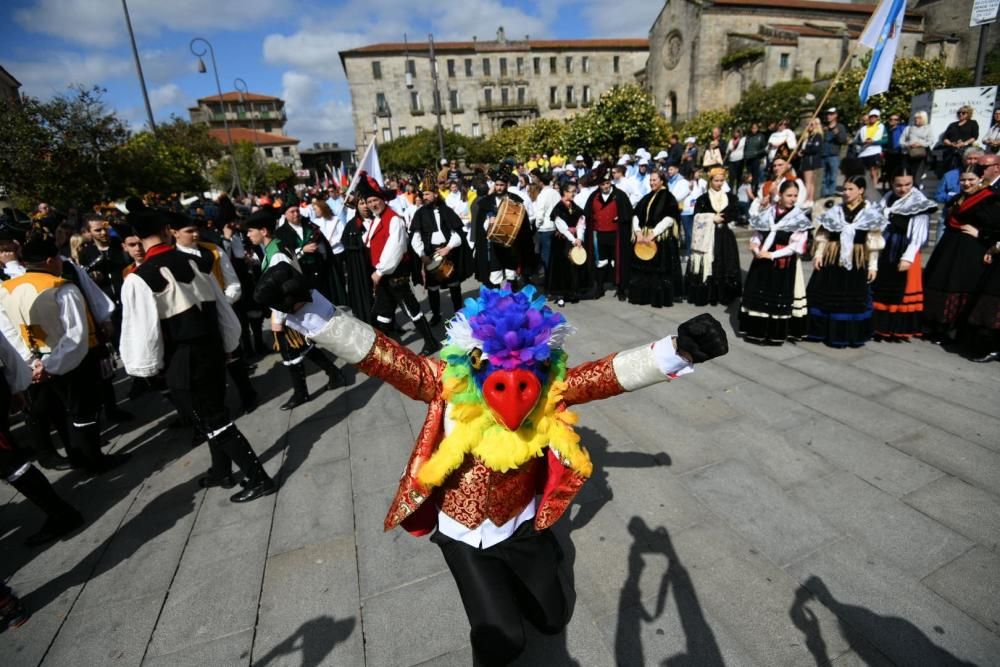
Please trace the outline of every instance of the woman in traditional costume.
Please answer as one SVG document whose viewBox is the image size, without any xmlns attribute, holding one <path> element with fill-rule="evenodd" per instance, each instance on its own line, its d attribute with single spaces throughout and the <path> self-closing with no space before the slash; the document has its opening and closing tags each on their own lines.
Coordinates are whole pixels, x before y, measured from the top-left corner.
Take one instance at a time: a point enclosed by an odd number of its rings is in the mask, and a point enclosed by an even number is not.
<svg viewBox="0 0 1000 667">
<path fill-rule="evenodd" d="M 982 167 L 972 166 L 964 169 L 959 178 L 960 192 L 948 205 L 947 231 L 937 243 L 924 272 L 924 313 L 930 341 L 939 344 L 956 339 L 959 329 L 966 324 L 972 301 L 979 288 L 987 267 L 983 259 L 996 238 L 996 226 L 1000 217 L 1000 198 L 992 188 L 982 186 Z"/>
<path fill-rule="evenodd" d="M 893 191 L 882 198 L 883 213 L 889 223 L 883 231 L 885 247 L 879 255 L 878 275 L 872 285 L 873 297 L 873 323 L 876 340 L 902 340 L 921 335 L 923 307 L 922 266 L 920 249 L 927 239 L 930 213 L 936 209 L 936 204 L 928 200 L 919 189 L 913 187 L 913 176 L 904 169 L 892 178 Z"/>
<path fill-rule="evenodd" d="M 375 269 L 371 265 L 369 253 L 363 239 L 370 216 L 366 201 L 359 198 L 356 202 L 356 212 L 346 225 L 342 237 L 347 290 L 347 304 L 355 317 L 369 324 L 373 323 L 372 309 L 373 305 L 373 285 L 371 276 Z"/>
<path fill-rule="evenodd" d="M 882 230 L 886 224 L 878 206 L 864 200 L 865 178 L 861 175 L 846 179 L 843 187 L 844 203 L 835 206 L 820 216 L 814 251 L 814 271 L 807 287 L 808 313 L 807 336 L 810 340 L 821 341 L 832 347 L 860 347 L 873 336 L 871 284 L 877 276 L 879 252 L 884 245 Z"/>
<path fill-rule="evenodd" d="M 740 296 L 742 289 L 742 281 L 737 242 L 729 223 L 739 219 L 739 201 L 733 193 L 722 191 L 726 183 L 727 173 L 724 168 L 719 167 L 709 170 L 709 188 L 695 201 L 691 251 L 688 261 L 686 280 L 687 301 L 696 306 L 727 304 Z"/>
<path fill-rule="evenodd" d="M 551 242 L 550 268 L 546 275 L 546 290 L 550 298 L 556 299 L 559 306 L 563 306 L 566 301 L 573 303 L 593 295 L 596 282 L 596 270 L 592 251 L 594 247 L 592 231 L 587 228 L 584 212 L 574 201 L 576 186 L 572 184 L 565 184 L 560 189 L 561 200 L 555 206 L 550 215 L 556 230 Z M 577 264 L 569 258 L 571 251 L 585 258 L 583 264 Z"/>
<path fill-rule="evenodd" d="M 799 185 L 794 181 L 784 181 L 779 186 L 778 203 L 773 205 L 767 200 L 756 200 L 751 210 L 750 224 L 754 232 L 749 246 L 754 257 L 747 274 L 739 317 L 739 328 L 747 340 L 761 344 L 780 345 L 786 340 L 799 340 L 806 333 L 806 295 L 800 257 L 805 252 L 811 220 L 808 214 L 796 205 Z"/>
<path fill-rule="evenodd" d="M 627 291 L 629 303 L 640 305 L 650 305 L 657 308 L 673 306 L 675 301 L 683 298 L 684 287 L 681 269 L 678 222 L 680 215 L 678 203 L 667 187 L 661 172 L 655 171 L 649 175 L 650 191 L 636 205 L 632 222 L 632 239 L 635 244 L 631 252 Z"/>
</svg>

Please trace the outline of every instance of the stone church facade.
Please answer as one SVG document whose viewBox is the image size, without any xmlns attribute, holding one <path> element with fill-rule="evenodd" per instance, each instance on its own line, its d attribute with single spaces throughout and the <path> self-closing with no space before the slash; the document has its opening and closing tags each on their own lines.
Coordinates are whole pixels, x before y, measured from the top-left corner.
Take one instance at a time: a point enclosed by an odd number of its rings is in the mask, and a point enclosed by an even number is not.
<svg viewBox="0 0 1000 667">
<path fill-rule="evenodd" d="M 434 43 L 444 129 L 472 136 L 486 136 L 506 126 L 521 124 L 536 118 L 565 119 L 592 105 L 601 94 L 616 85 L 633 83 L 646 66 L 648 47 L 647 39 L 509 40 L 501 27 L 495 40 Z M 339 53 L 349 85 L 352 102 L 352 117 L 359 151 L 374 135 L 379 143 L 437 127 L 428 43 L 376 43 Z"/>
<path fill-rule="evenodd" d="M 700 111 L 734 105 L 753 81 L 766 86 L 800 76 L 815 80 L 831 75 L 852 50 L 869 17 L 875 9 L 872 5 L 811 0 L 668 0 L 650 30 L 649 55 L 643 79 L 662 115 L 669 121 L 680 122 Z M 958 37 L 952 34 L 939 35 L 926 30 L 924 12 L 910 11 L 905 16 L 898 57 L 921 56 L 929 59 L 944 56 L 949 65 L 957 65 Z"/>
</svg>

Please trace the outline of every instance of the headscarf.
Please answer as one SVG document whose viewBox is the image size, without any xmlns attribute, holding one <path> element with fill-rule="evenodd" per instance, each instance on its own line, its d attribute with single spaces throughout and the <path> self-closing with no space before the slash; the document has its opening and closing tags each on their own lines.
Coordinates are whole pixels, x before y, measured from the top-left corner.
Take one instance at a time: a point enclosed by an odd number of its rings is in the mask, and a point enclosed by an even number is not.
<svg viewBox="0 0 1000 667">
<path fill-rule="evenodd" d="M 848 223 L 844 215 L 844 205 L 836 206 L 821 215 L 819 219 L 820 225 L 830 232 L 840 233 L 840 265 L 849 270 L 853 269 L 853 249 L 855 233 L 859 231 L 881 231 L 888 223 L 887 219 L 881 215 L 880 207 L 872 205 L 866 201 L 852 223 Z"/>
</svg>

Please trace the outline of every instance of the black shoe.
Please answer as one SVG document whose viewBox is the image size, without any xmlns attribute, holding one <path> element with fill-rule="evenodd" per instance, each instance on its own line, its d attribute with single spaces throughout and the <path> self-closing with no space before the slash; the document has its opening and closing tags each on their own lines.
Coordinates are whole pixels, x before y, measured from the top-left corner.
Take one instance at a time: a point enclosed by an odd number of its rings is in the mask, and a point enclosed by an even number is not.
<svg viewBox="0 0 1000 667">
<path fill-rule="evenodd" d="M 58 517 L 54 516 L 47 517 L 41 529 L 26 539 L 24 543 L 27 547 L 39 546 L 62 538 L 74 532 L 84 524 L 84 518 L 76 511 L 72 509 L 72 513 L 68 511 Z"/>
<path fill-rule="evenodd" d="M 341 370 L 335 367 L 328 376 L 328 382 L 325 388 L 328 390 L 333 390 L 343 385 L 346 385 L 346 379 Z"/>
<path fill-rule="evenodd" d="M 127 411 L 120 409 L 116 409 L 112 410 L 105 410 L 105 415 L 110 422 L 121 423 L 130 421 L 134 419 L 134 415 Z"/>
<path fill-rule="evenodd" d="M 442 321 L 442 316 L 438 313 L 434 313 L 429 321 L 429 326 L 434 326 L 439 325 Z"/>
<path fill-rule="evenodd" d="M 56 453 L 38 460 L 38 465 L 48 470 L 63 471 L 73 468 L 73 466 L 69 459 Z"/>
<path fill-rule="evenodd" d="M 294 394 L 284 403 L 280 406 L 280 410 L 286 411 L 291 410 L 309 401 L 311 396 L 298 396 Z"/>
<path fill-rule="evenodd" d="M 265 476 L 254 484 L 247 483 L 246 488 L 230 497 L 231 501 L 237 503 L 249 502 L 258 498 L 275 493 L 277 489 L 276 485 L 270 477 Z"/>
<path fill-rule="evenodd" d="M 220 487 L 226 489 L 233 488 L 236 484 L 234 477 L 231 473 L 220 476 L 216 476 L 209 472 L 198 479 L 198 484 L 200 488 L 207 488 Z"/>
<path fill-rule="evenodd" d="M 96 464 L 92 464 L 87 467 L 87 471 L 94 475 L 99 475 L 117 468 L 126 463 L 130 458 L 130 454 L 118 452 L 114 454 L 106 455 L 102 455 L 98 460 Z"/>
<path fill-rule="evenodd" d="M 993 351 L 981 357 L 970 359 L 976 363 L 986 363 L 997 360 L 1000 356 L 1000 352 Z"/>
</svg>

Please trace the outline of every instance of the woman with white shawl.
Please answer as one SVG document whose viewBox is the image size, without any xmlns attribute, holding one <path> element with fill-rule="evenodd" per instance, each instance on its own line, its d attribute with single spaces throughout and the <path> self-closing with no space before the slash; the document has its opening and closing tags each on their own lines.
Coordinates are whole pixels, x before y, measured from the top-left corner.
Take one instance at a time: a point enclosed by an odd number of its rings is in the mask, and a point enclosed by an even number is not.
<svg viewBox="0 0 1000 667">
<path fill-rule="evenodd" d="M 811 220 L 807 212 L 795 205 L 800 189 L 796 182 L 785 180 L 778 186 L 778 201 L 774 204 L 766 199 L 761 206 L 756 199 L 751 209 L 750 224 L 754 232 L 749 247 L 754 257 L 747 274 L 739 317 L 739 327 L 746 340 L 762 344 L 781 345 L 786 339 L 797 340 L 806 334 L 806 291 L 799 257 L 805 252 Z"/>
<path fill-rule="evenodd" d="M 882 231 L 887 223 L 878 205 L 866 202 L 864 196 L 865 178 L 861 175 L 848 177 L 843 185 L 844 203 L 835 206 L 820 216 L 814 251 L 814 271 L 807 287 L 808 315 L 807 339 L 823 342 L 832 347 L 860 347 L 873 336 L 873 306 L 870 285 L 877 277 L 879 252 L 884 246 Z"/>
<path fill-rule="evenodd" d="M 888 222 L 883 232 L 886 247 L 880 252 L 878 274 L 872 285 L 874 314 L 873 321 L 876 340 L 903 340 L 922 335 L 923 299 L 921 248 L 927 240 L 930 215 L 938 206 L 926 198 L 920 190 L 914 187 L 914 178 L 905 168 L 892 178 L 892 192 L 886 194 L 881 201 L 882 213 Z"/>
</svg>

